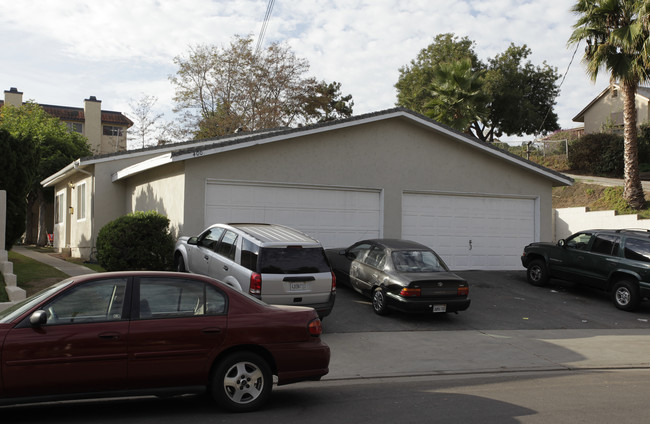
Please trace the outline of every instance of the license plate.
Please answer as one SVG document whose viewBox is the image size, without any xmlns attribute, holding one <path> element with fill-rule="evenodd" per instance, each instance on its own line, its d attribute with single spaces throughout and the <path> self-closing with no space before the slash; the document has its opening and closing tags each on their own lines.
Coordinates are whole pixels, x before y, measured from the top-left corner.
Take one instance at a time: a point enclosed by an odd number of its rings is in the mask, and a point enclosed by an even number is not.
<svg viewBox="0 0 650 424">
<path fill-rule="evenodd" d="M 442 313 L 446 312 L 446 304 L 437 304 L 433 305 L 433 313 Z"/>
<path fill-rule="evenodd" d="M 290 291 L 303 291 L 307 290 L 307 283 L 305 282 L 293 282 L 291 283 L 290 284 Z"/>
</svg>

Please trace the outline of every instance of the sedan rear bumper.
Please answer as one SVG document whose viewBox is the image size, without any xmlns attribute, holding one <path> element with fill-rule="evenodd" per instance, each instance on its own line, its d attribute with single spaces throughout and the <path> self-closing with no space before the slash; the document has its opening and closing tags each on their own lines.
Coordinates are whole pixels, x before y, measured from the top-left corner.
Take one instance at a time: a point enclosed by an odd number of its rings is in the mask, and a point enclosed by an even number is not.
<svg viewBox="0 0 650 424">
<path fill-rule="evenodd" d="M 434 313 L 434 306 L 439 305 L 445 305 L 445 312 L 453 312 L 464 311 L 470 306 L 471 300 L 467 298 L 455 299 L 435 299 L 419 298 L 413 297 L 409 298 L 397 295 L 391 293 L 387 293 L 388 307 L 406 313 Z"/>
<path fill-rule="evenodd" d="M 272 354 L 275 360 L 278 371 L 278 385 L 283 385 L 303 381 L 316 381 L 329 372 L 330 348 L 318 338 L 302 343 L 288 344 L 281 347 L 272 349 Z"/>
</svg>

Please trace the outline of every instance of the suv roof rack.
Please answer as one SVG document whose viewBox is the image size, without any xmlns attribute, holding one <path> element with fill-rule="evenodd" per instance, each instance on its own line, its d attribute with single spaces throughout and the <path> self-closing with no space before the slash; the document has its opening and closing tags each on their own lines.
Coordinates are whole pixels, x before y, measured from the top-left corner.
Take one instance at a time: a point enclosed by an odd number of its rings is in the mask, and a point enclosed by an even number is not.
<svg viewBox="0 0 650 424">
<path fill-rule="evenodd" d="M 650 229 L 638 228 L 628 228 L 626 229 L 619 229 L 615 230 L 616 233 L 627 232 L 643 232 L 650 233 Z"/>
</svg>

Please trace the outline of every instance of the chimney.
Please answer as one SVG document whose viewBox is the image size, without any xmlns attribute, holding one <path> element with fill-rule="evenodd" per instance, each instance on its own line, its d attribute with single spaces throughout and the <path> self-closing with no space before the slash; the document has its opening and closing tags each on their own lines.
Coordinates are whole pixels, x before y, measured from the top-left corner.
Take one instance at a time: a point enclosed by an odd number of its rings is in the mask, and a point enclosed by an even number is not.
<svg viewBox="0 0 650 424">
<path fill-rule="evenodd" d="M 84 125 L 84 134 L 88 140 L 92 151 L 97 154 L 101 152 L 102 129 L 101 114 L 101 101 L 94 96 L 90 96 L 89 98 L 84 100 L 84 116 L 85 120 Z"/>
<path fill-rule="evenodd" d="M 5 98 L 4 99 L 5 105 L 11 105 L 17 107 L 22 106 L 23 93 L 18 91 L 14 86 L 9 90 L 5 90 L 4 93 Z"/>
</svg>

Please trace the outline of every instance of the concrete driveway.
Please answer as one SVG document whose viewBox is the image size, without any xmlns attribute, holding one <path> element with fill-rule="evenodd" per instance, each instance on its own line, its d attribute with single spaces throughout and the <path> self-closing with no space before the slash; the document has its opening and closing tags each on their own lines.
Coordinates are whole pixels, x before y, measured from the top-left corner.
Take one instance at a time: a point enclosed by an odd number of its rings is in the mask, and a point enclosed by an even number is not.
<svg viewBox="0 0 650 424">
<path fill-rule="evenodd" d="M 638 312 L 626 313 L 615 308 L 606 294 L 554 280 L 547 288 L 529 286 L 523 270 L 498 272 L 475 271 L 458 273 L 469 280 L 472 304 L 468 310 L 457 314 L 414 316 L 395 313 L 385 317 L 375 315 L 368 300 L 347 287 L 338 287 L 337 300 L 332 316 L 325 318 L 323 338 L 332 348 L 330 372 L 324 379 L 338 379 L 466 373 L 509 372 L 531 370 L 642 368 L 650 367 L 650 306 L 646 302 Z"/>
</svg>

